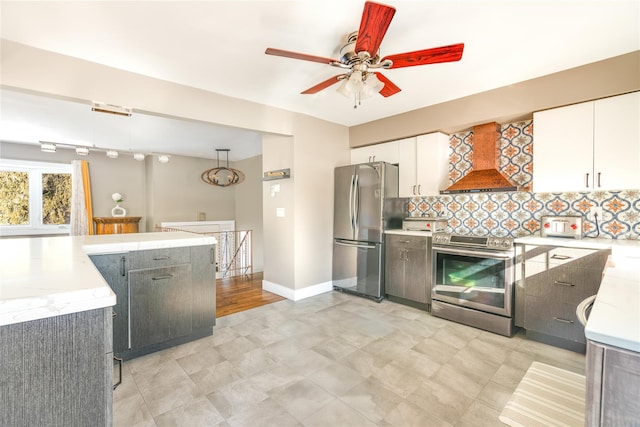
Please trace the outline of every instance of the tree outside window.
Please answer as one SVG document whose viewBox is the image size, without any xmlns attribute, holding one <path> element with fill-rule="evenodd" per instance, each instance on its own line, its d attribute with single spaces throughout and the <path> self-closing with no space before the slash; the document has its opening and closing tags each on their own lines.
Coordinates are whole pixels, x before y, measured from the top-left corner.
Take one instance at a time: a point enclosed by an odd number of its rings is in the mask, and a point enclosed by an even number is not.
<svg viewBox="0 0 640 427">
<path fill-rule="evenodd" d="M 52 234 L 69 233 L 71 207 L 71 166 L 66 164 L 45 163 L 7 160 L 0 160 L 0 232 L 4 235 Z"/>
</svg>

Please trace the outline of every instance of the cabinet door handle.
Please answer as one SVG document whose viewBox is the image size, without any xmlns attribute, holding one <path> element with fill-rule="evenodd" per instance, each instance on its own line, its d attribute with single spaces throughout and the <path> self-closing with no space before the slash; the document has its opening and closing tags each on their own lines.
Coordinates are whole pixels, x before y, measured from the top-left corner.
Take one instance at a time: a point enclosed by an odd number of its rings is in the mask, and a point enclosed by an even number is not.
<svg viewBox="0 0 640 427">
<path fill-rule="evenodd" d="M 154 256 L 153 259 L 155 261 L 163 260 L 167 260 L 170 259 L 170 256 Z"/>
<path fill-rule="evenodd" d="M 597 187 L 601 187 L 601 174 L 599 171 L 597 174 Z"/>
<path fill-rule="evenodd" d="M 120 272 L 122 277 L 124 277 L 126 275 L 126 271 L 125 266 L 126 259 L 123 255 L 121 258 L 121 272 Z"/>
<path fill-rule="evenodd" d="M 571 283 L 568 282 L 558 281 L 557 280 L 553 282 L 555 283 L 553 284 L 557 285 L 570 287 L 574 287 L 575 285 Z"/>
<path fill-rule="evenodd" d="M 215 252 L 214 247 L 211 247 L 210 250 L 210 262 L 211 264 L 215 264 Z"/>
<path fill-rule="evenodd" d="M 586 173 L 586 176 L 585 187 L 589 187 L 589 173 Z"/>
<path fill-rule="evenodd" d="M 169 274 L 167 275 L 160 276 L 154 277 L 152 277 L 152 280 L 156 281 L 157 280 L 163 280 L 173 278 L 173 275 Z"/>
<path fill-rule="evenodd" d="M 404 260 L 403 253 L 405 250 L 403 249 L 399 249 L 399 260 L 402 260 L 400 261 Z"/>
<path fill-rule="evenodd" d="M 412 194 L 415 195 L 416 195 L 416 185 L 413 185 L 412 188 Z"/>
<path fill-rule="evenodd" d="M 421 186 L 422 185 L 418 184 L 417 189 L 417 194 L 420 195 L 421 193 Z"/>
<path fill-rule="evenodd" d="M 117 361 L 119 366 L 119 377 L 118 382 L 116 382 L 113 386 L 113 390 L 115 390 L 122 382 L 122 371 L 123 359 L 115 356 L 112 358 Z"/>
<path fill-rule="evenodd" d="M 554 320 L 564 323 L 571 324 L 575 323 L 574 322 L 573 320 L 569 320 L 557 317 L 554 317 Z"/>
<path fill-rule="evenodd" d="M 571 259 L 572 257 L 572 256 L 556 254 L 553 254 L 551 257 L 551 259 L 564 260 Z"/>
</svg>

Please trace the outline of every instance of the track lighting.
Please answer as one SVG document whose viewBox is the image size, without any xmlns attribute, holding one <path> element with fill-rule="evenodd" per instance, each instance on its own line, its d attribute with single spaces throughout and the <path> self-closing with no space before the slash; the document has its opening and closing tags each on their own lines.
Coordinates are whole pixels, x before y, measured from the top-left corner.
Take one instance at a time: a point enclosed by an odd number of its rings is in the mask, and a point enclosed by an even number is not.
<svg viewBox="0 0 640 427">
<path fill-rule="evenodd" d="M 158 157 L 158 161 L 161 163 L 168 163 L 169 161 L 169 156 L 167 155 L 159 155 Z"/>
<path fill-rule="evenodd" d="M 113 159 L 118 158 L 119 152 L 115 150 L 106 150 L 106 156 Z"/>
<path fill-rule="evenodd" d="M 145 154 L 137 152 L 139 153 L 133 153 L 133 159 L 139 161 L 143 161 L 145 158 Z"/>
<path fill-rule="evenodd" d="M 89 148 L 85 147 L 76 147 L 76 149 L 75 150 L 77 155 L 80 155 L 85 156 L 89 154 Z"/>
<path fill-rule="evenodd" d="M 42 141 L 40 142 L 41 146 L 41 151 L 44 152 L 55 153 L 56 151 L 56 144 L 51 142 L 44 142 Z"/>
</svg>

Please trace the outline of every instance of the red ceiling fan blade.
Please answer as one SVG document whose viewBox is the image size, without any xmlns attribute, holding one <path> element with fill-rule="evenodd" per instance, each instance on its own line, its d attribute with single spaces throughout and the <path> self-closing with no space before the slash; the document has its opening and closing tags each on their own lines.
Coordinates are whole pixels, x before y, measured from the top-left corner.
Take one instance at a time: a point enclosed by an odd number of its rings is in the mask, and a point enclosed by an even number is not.
<svg viewBox="0 0 640 427">
<path fill-rule="evenodd" d="M 396 94 L 402 90 L 392 82 L 386 77 L 379 72 L 375 72 L 376 77 L 383 83 L 384 83 L 384 87 L 379 92 L 382 96 L 387 97 Z"/>
<path fill-rule="evenodd" d="M 315 62 L 326 64 L 329 64 L 333 62 L 340 62 L 334 59 L 305 54 L 283 50 L 271 48 L 266 48 L 265 54 L 278 56 L 290 58 Z"/>
<path fill-rule="evenodd" d="M 392 69 L 406 67 L 430 64 L 436 63 L 451 62 L 457 61 L 461 59 L 464 47 L 463 43 L 447 46 L 446 46 L 387 56 L 381 60 L 390 60 L 394 63 L 390 68 Z"/>
<path fill-rule="evenodd" d="M 390 6 L 367 1 L 365 4 L 355 47 L 355 52 L 358 53 L 364 51 L 368 52 L 372 58 L 377 55 L 378 50 L 393 17 L 396 9 Z"/>
<path fill-rule="evenodd" d="M 343 75 L 344 74 L 340 74 L 332 77 L 300 93 L 303 94 L 314 94 L 336 83 L 342 79 L 339 78 L 343 76 Z"/>
</svg>

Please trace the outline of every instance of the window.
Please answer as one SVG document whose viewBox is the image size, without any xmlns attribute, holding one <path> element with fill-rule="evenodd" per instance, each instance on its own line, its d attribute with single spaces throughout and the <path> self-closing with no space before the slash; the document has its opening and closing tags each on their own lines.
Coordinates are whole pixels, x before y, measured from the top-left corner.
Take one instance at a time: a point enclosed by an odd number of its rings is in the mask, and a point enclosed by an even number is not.
<svg viewBox="0 0 640 427">
<path fill-rule="evenodd" d="M 0 159 L 0 234 L 5 235 L 69 234 L 70 229 L 71 197 L 71 165 L 63 164 Z"/>
</svg>

